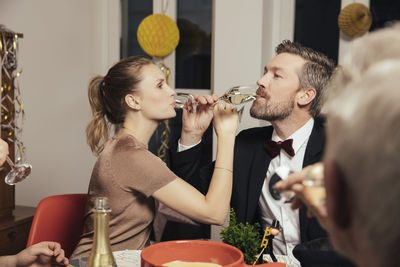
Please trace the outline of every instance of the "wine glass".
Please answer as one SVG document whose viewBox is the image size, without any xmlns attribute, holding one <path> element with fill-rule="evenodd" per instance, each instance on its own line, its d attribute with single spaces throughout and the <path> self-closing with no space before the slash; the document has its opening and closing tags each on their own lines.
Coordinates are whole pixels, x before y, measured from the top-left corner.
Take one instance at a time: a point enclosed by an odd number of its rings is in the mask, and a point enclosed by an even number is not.
<svg viewBox="0 0 400 267">
<path fill-rule="evenodd" d="M 179 109 L 183 109 L 185 103 L 188 102 L 188 111 L 191 113 L 195 113 L 196 111 L 197 103 L 194 98 L 194 96 L 188 93 L 178 92 L 177 92 L 175 96 L 175 101 L 176 105 L 175 108 Z"/>
<path fill-rule="evenodd" d="M 247 102 L 254 101 L 256 98 L 256 93 L 258 86 L 256 85 L 238 85 L 240 86 L 235 86 L 228 89 L 219 99 L 220 100 L 226 102 L 224 103 L 229 103 L 235 106 L 239 106 Z M 182 93 L 178 92 L 175 96 L 176 108 L 180 109 L 184 107 L 184 103 L 189 100 L 190 105 L 188 105 L 189 109 L 189 112 L 196 112 L 196 108 L 197 104 L 194 99 L 193 95 L 186 93 Z M 240 121 L 243 113 L 244 105 L 238 111 L 239 121 Z"/>
<path fill-rule="evenodd" d="M 14 164 L 12 160 L 7 156 L 6 159 L 7 162 L 11 168 L 10 172 L 6 175 L 5 179 L 5 183 L 9 185 L 13 185 L 17 183 L 22 181 L 28 177 L 31 172 L 33 166 L 27 163 L 18 164 Z"/>
<path fill-rule="evenodd" d="M 314 202 L 323 205 L 325 204 L 326 192 L 324 185 L 323 172 L 324 168 L 323 163 L 319 162 L 314 164 L 313 164 L 307 172 L 305 177 L 302 183 L 304 186 L 304 194 Z M 286 178 L 292 171 L 288 167 L 284 166 L 279 166 L 271 177 L 269 184 L 269 190 L 272 197 L 276 200 L 282 203 L 291 203 L 295 196 L 295 192 L 288 190 L 283 191 L 279 191 L 274 188 L 274 185 L 281 180 Z"/>
<path fill-rule="evenodd" d="M 229 103 L 235 106 L 239 106 L 242 105 L 242 106 L 238 111 L 239 122 L 241 120 L 244 108 L 243 104 L 248 102 L 253 101 L 256 99 L 256 92 L 259 86 L 255 85 L 240 85 L 229 88 L 219 99 L 225 101 L 223 102 Z"/>
</svg>

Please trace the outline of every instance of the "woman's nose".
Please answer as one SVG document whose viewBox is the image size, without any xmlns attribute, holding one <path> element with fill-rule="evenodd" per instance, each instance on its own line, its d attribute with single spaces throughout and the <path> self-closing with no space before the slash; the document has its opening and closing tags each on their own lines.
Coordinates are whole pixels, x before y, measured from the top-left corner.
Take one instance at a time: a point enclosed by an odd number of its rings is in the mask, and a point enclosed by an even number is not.
<svg viewBox="0 0 400 267">
<path fill-rule="evenodd" d="M 171 95 L 174 96 L 176 95 L 176 91 L 168 85 L 167 85 L 170 91 L 171 91 Z"/>
</svg>

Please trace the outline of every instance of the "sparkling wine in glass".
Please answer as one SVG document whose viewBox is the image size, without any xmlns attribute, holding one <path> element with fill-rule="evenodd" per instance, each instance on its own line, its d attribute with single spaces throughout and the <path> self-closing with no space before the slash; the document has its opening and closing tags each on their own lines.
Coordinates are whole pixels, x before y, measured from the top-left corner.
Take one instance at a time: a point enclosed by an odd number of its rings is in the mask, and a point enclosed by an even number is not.
<svg viewBox="0 0 400 267">
<path fill-rule="evenodd" d="M 259 86 L 255 85 L 238 85 L 240 86 L 235 86 L 228 89 L 219 99 L 220 100 L 226 102 L 224 103 L 229 103 L 235 106 L 239 106 L 256 99 L 256 92 Z M 181 109 L 184 107 L 184 103 L 188 101 L 188 106 L 189 112 L 196 112 L 196 108 L 197 104 L 192 94 L 177 92 L 175 98 L 176 108 Z M 238 111 L 239 121 L 240 121 L 243 113 L 244 105 Z"/>
<path fill-rule="evenodd" d="M 17 183 L 22 181 L 28 177 L 31 172 L 33 166 L 27 163 L 18 164 L 14 164 L 12 160 L 7 156 L 6 159 L 7 163 L 9 164 L 11 168 L 10 172 L 6 175 L 5 179 L 5 183 L 9 185 L 13 185 Z"/>
<path fill-rule="evenodd" d="M 220 99 L 224 101 L 233 105 L 239 105 L 243 104 L 247 102 L 254 101 L 256 98 L 256 92 L 258 87 L 255 85 L 238 85 L 240 86 L 235 86 L 228 89 Z"/>
<path fill-rule="evenodd" d="M 255 85 L 239 85 L 229 88 L 219 99 L 231 104 L 235 106 L 238 106 L 243 105 L 239 110 L 238 108 L 238 114 L 239 120 L 240 122 L 243 114 L 244 107 L 244 104 L 248 102 L 253 101 L 256 99 L 256 92 L 259 86 Z"/>
</svg>

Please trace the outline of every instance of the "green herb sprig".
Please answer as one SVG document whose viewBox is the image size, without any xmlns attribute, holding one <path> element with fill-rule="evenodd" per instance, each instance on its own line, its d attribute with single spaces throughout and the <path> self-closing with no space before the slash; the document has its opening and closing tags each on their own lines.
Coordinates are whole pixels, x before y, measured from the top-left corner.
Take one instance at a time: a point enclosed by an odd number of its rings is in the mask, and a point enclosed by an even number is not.
<svg viewBox="0 0 400 267">
<path fill-rule="evenodd" d="M 246 224 L 241 223 L 237 223 L 235 211 L 231 207 L 230 214 L 230 218 L 228 227 L 223 228 L 220 234 L 223 242 L 232 245 L 241 250 L 244 255 L 244 261 L 248 264 L 252 264 L 260 248 L 260 245 L 262 240 L 261 227 L 259 223 L 256 223 L 253 225 L 246 222 Z"/>
</svg>

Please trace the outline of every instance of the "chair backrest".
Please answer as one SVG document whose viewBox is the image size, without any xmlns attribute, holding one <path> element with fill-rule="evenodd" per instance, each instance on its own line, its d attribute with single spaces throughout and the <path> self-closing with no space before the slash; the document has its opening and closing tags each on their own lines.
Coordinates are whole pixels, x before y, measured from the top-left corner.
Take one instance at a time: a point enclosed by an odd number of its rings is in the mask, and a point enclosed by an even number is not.
<svg viewBox="0 0 400 267">
<path fill-rule="evenodd" d="M 66 194 L 64 195 L 57 195 L 47 197 L 41 200 L 35 212 L 27 243 L 27 247 L 42 241 L 52 241 L 60 243 L 65 252 L 66 257 L 70 257 L 79 240 L 83 230 L 83 220 L 87 198 L 87 194 Z"/>
</svg>

